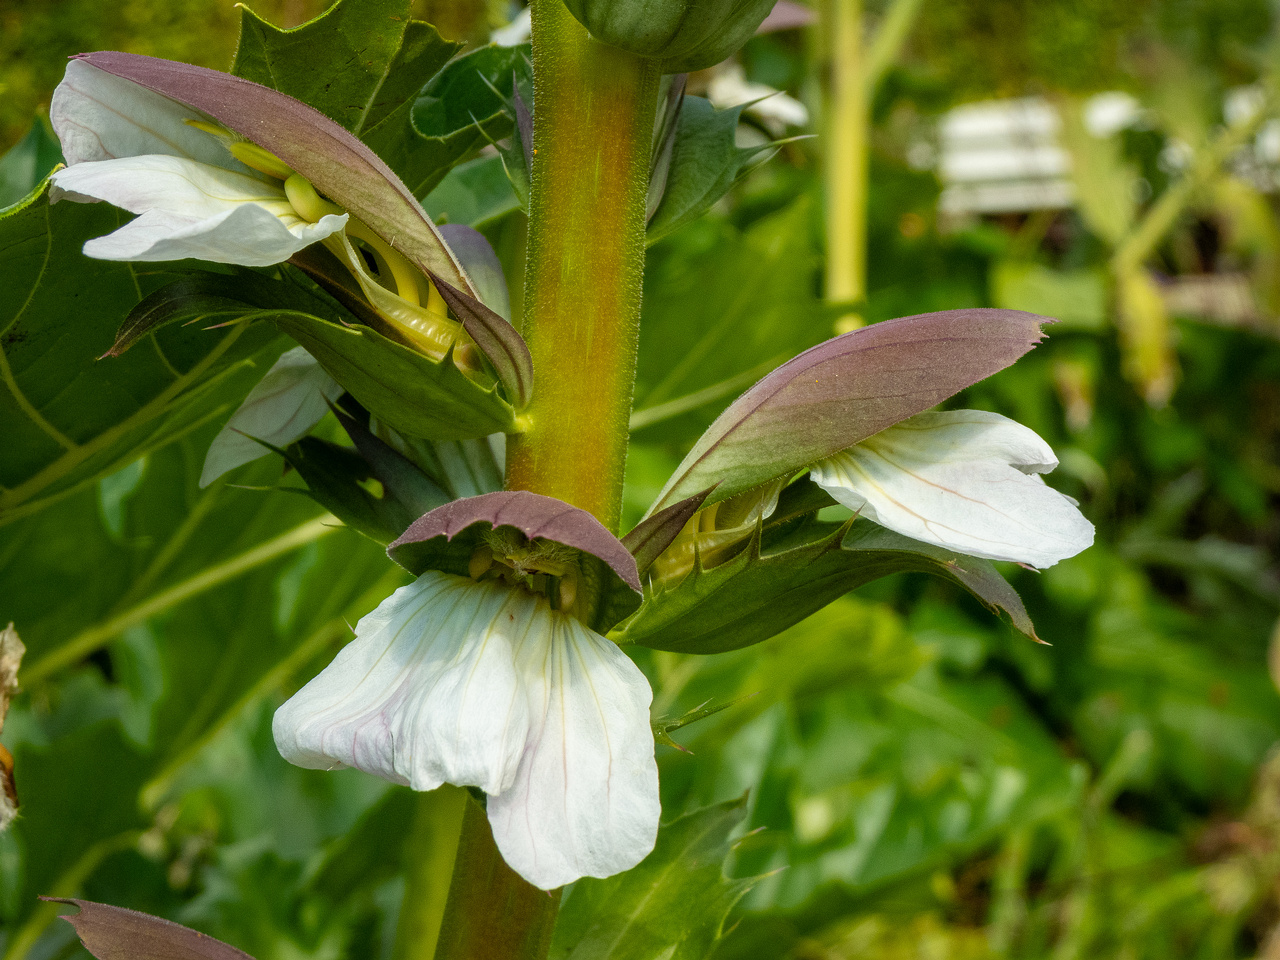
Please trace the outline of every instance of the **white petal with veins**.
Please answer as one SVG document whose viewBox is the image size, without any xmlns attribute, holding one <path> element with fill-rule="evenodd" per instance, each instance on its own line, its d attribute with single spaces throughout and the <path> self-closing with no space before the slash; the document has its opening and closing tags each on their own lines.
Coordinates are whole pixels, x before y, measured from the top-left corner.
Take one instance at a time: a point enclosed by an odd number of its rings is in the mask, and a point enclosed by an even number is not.
<svg viewBox="0 0 1280 960">
<path fill-rule="evenodd" d="M 289 446 L 308 433 L 328 412 L 328 402 L 337 400 L 344 390 L 304 348 L 296 347 L 281 355 L 213 440 L 205 460 L 199 486 L 204 488 L 227 471 L 267 455 L 270 451 L 257 441 L 261 440 L 281 448 Z"/>
<path fill-rule="evenodd" d="M 652 850 L 660 816 L 657 770 L 649 714 L 652 692 L 642 672 L 618 647 L 569 616 L 549 611 L 553 630 L 529 630 L 517 652 L 517 662 L 530 699 L 529 742 L 512 787 L 488 800 L 488 813 L 496 844 L 509 865 L 535 886 L 551 890 L 584 876 L 605 877 L 632 868 Z"/>
<path fill-rule="evenodd" d="M 79 60 L 71 60 L 50 102 L 50 120 L 61 144 L 64 158 L 70 167 L 85 162 L 152 154 L 182 157 L 246 172 L 248 168 L 234 160 L 218 140 L 184 122 L 188 120 L 207 120 L 202 114 L 136 83 L 110 74 Z"/>
<path fill-rule="evenodd" d="M 528 593 L 495 582 L 477 583 L 467 578 L 432 571 L 399 590 L 357 624 L 357 638 L 340 651 L 334 661 L 275 712 L 273 732 L 279 752 L 291 763 L 316 770 L 348 765 L 419 790 L 431 790 L 445 782 L 477 786 L 491 794 L 505 791 L 515 780 L 530 729 L 528 702 L 513 656 L 530 632 L 545 631 L 548 609 Z"/>
<path fill-rule="evenodd" d="M 52 174 L 52 199 L 104 200 L 141 216 L 111 234 L 88 241 L 83 249 L 87 256 L 110 260 L 159 261 L 192 258 L 251 266 L 266 266 L 284 261 L 303 248 L 344 229 L 348 215 L 327 215 L 313 224 L 299 218 L 278 183 L 256 174 L 241 173 L 177 157 L 150 155 L 79 164 Z"/>
<path fill-rule="evenodd" d="M 1093 541 L 1093 528 L 1070 499 L 1047 486 L 1037 474 L 1050 471 L 1058 462 L 1051 449 L 1034 431 L 995 413 L 968 410 L 923 413 L 909 418 L 812 467 L 811 478 L 841 503 L 879 524 L 914 539 L 941 545 L 968 555 L 1048 567 L 1087 548 Z"/>
</svg>

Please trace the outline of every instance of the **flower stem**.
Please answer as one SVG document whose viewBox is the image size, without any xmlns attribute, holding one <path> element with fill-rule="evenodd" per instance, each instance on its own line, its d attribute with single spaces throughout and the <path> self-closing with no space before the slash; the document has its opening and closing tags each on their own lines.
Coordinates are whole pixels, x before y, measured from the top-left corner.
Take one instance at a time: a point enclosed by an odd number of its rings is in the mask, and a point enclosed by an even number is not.
<svg viewBox="0 0 1280 960">
<path fill-rule="evenodd" d="M 534 382 L 526 432 L 512 440 L 508 453 L 508 487 L 556 497 L 588 511 L 615 531 L 619 519 L 636 357 L 644 259 L 645 203 L 659 72 L 656 63 L 594 41 L 558 0 L 534 0 L 532 6 L 535 128 L 523 332 L 534 361 Z"/>
<path fill-rule="evenodd" d="M 448 900 L 434 960 L 544 960 L 548 953 L 561 895 L 560 891 L 542 891 L 525 882 L 507 866 L 494 843 L 485 812 L 468 794 L 463 800 L 462 824 Z"/>
</svg>

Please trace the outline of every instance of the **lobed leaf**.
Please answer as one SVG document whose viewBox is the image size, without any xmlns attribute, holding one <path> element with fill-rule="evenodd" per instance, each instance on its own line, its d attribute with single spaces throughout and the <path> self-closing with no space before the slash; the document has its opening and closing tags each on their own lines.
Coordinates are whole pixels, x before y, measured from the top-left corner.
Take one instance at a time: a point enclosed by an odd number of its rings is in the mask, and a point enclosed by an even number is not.
<svg viewBox="0 0 1280 960">
<path fill-rule="evenodd" d="M 1041 325 L 1052 319 L 1018 311 L 982 308 L 931 313 L 886 321 L 837 337 L 808 350 L 769 373 L 735 401 L 698 440 L 650 509 L 650 514 L 714 485 L 709 502 L 722 500 L 773 479 L 796 472 L 937 403 L 1013 363 L 1042 339 Z"/>
<path fill-rule="evenodd" d="M 670 154 L 665 166 L 661 193 L 649 199 L 653 207 L 647 226 L 646 241 L 650 245 L 703 214 L 730 189 L 745 165 L 755 157 L 772 148 L 769 144 L 748 148 L 738 147 L 734 140 L 739 118 L 745 104 L 718 111 L 704 97 L 684 96 L 669 146 Z"/>
<path fill-rule="evenodd" d="M 491 45 L 471 52 L 453 61 L 422 87 L 412 104 L 404 131 L 395 140 L 382 137 L 365 138 L 402 175 L 416 195 L 424 196 L 441 181 L 452 166 L 512 132 L 514 122 L 501 93 L 512 86 L 514 75 L 527 58 L 527 47 L 510 48 Z"/>
<path fill-rule="evenodd" d="M 319 110 L 378 150 L 375 140 L 390 141 L 401 130 L 408 130 L 408 112 L 422 87 L 448 63 L 464 44 L 444 40 L 433 25 L 411 19 L 409 0 L 342 0 L 310 21 L 292 29 L 278 28 L 242 5 L 240 37 L 231 73 L 282 92 Z"/>
<path fill-rule="evenodd" d="M 0 389 L 0 420 L 4 425 L 4 456 L 0 464 L 0 526 L 34 511 L 179 436 L 220 412 L 229 413 L 274 359 L 274 354 L 256 371 L 249 361 L 279 338 L 272 326 L 238 326 L 193 337 L 170 337 L 153 327 L 149 346 L 109 360 L 97 360 L 110 349 L 121 320 L 137 302 L 155 288 L 182 276 L 167 264 L 139 273 L 134 264 L 86 259 L 79 254 L 85 241 L 117 228 L 125 215 L 105 204 L 48 203 L 47 188 L 0 216 L 0 369 L 6 370 Z"/>
</svg>

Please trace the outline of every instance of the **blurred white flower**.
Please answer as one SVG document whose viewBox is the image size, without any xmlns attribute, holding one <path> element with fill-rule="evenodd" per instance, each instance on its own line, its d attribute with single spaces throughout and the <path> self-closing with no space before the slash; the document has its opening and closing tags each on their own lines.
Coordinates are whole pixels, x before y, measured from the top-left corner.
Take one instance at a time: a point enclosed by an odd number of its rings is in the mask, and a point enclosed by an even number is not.
<svg viewBox="0 0 1280 960">
<path fill-rule="evenodd" d="M 85 255 L 106 260 L 157 261 L 191 258 L 250 266 L 265 266 L 282 262 L 303 248 L 343 230 L 348 218 L 343 212 L 298 210 L 286 194 L 285 182 L 293 173 L 264 151 L 225 134 L 197 112 L 130 81 L 116 77 L 79 60 L 72 60 L 51 101 L 50 117 L 69 167 L 53 173 L 51 200 L 68 199 L 84 202 L 106 201 L 140 216 L 109 235 L 86 242 Z"/>
<path fill-rule="evenodd" d="M 868 519 L 913 539 L 940 545 L 971 556 L 1015 561 L 1043 568 L 1081 552 L 1093 542 L 1094 531 L 1073 500 L 1047 486 L 1039 475 L 1056 468 L 1058 461 L 1046 442 L 1030 429 L 995 413 L 966 410 L 917 414 L 812 467 L 811 478 L 837 500 Z"/>
<path fill-rule="evenodd" d="M 511 868 L 543 890 L 556 888 L 583 876 L 604 877 L 631 868 L 653 848 L 661 809 L 649 711 L 652 693 L 642 673 L 617 646 L 521 587 L 430 571 L 392 595 L 357 625 L 356 637 L 331 664 L 277 711 L 272 729 L 281 755 L 301 767 L 325 769 L 347 765 L 423 791 L 448 783 L 476 786 L 489 795 L 487 809 L 496 844 Z"/>
<path fill-rule="evenodd" d="M 809 121 L 808 111 L 803 103 L 769 86 L 748 81 L 741 66 L 730 61 L 717 67 L 708 84 L 708 98 L 719 110 L 747 103 L 746 111 L 757 119 L 776 136 L 782 134 L 787 128 L 805 126 Z"/>
</svg>

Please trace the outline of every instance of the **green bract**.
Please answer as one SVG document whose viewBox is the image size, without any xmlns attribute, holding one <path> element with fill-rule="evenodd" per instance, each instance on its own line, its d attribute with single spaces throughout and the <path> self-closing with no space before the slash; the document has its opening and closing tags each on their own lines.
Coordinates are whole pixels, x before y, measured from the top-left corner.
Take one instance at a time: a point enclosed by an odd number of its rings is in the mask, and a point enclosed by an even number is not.
<svg viewBox="0 0 1280 960">
<path fill-rule="evenodd" d="M 774 0 L 629 0 L 625 3 L 614 0 L 565 0 L 565 5 L 596 39 L 642 57 L 661 60 L 664 72 L 677 73 L 703 69 L 721 62 L 741 47 L 755 31 L 774 6 Z"/>
</svg>

